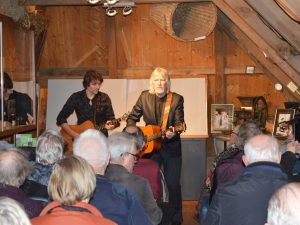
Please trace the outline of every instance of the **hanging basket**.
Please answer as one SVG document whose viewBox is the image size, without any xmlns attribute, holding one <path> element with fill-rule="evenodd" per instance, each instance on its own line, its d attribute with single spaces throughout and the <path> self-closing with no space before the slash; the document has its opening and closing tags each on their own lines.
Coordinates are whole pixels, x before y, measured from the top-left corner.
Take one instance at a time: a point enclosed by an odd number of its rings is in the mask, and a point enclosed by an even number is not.
<svg viewBox="0 0 300 225">
<path fill-rule="evenodd" d="M 151 6 L 150 11 L 150 16 L 151 20 L 167 33 L 173 37 L 178 40 L 185 41 L 195 41 L 203 39 L 207 36 L 213 31 L 216 24 L 217 18 L 217 10 L 215 6 L 212 2 L 198 2 L 194 3 L 169 3 L 155 4 Z"/>
</svg>

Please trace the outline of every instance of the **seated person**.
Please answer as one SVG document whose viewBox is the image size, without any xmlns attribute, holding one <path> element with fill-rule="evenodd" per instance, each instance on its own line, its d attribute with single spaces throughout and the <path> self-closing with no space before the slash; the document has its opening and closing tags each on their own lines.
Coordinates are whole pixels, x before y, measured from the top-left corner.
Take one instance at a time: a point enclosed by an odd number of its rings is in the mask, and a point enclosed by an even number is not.
<svg viewBox="0 0 300 225">
<path fill-rule="evenodd" d="M 12 120 L 11 115 L 8 115 L 8 104 L 9 102 L 13 102 L 15 103 L 11 104 L 15 106 L 15 115 L 16 119 L 20 125 L 23 125 L 32 123 L 33 108 L 33 104 L 32 100 L 28 95 L 28 94 L 23 93 L 13 90 L 13 83 L 8 73 L 4 72 L 3 74 L 4 86 L 3 93 L 4 99 L 3 97 L 4 103 L 4 122 L 5 120 L 11 122 L 12 122 Z"/>
<path fill-rule="evenodd" d="M 63 158 L 63 148 L 65 143 L 63 139 L 57 131 L 49 129 L 42 133 L 39 137 L 37 141 L 36 154 L 35 160 L 36 161 L 32 162 L 33 167 L 33 171 L 27 178 L 25 182 L 21 187 L 28 196 L 41 198 L 42 199 L 48 199 L 48 194 L 47 189 L 48 183 L 52 170 L 53 165 L 59 160 Z"/>
<path fill-rule="evenodd" d="M 232 181 L 238 177 L 245 166 L 242 160 L 242 157 L 244 153 L 244 146 L 247 140 L 257 135 L 261 134 L 261 131 L 259 127 L 255 122 L 250 121 L 241 125 L 238 132 L 238 136 L 235 144 L 230 146 L 216 157 L 216 165 L 213 174 L 211 185 L 210 198 L 210 203 L 216 191 L 219 186 Z"/>
<path fill-rule="evenodd" d="M 24 208 L 28 216 L 32 218 L 39 215 L 43 207 L 41 202 L 30 199 L 23 191 L 23 190 L 19 188 L 24 182 L 27 176 L 31 173 L 32 167 L 30 163 L 27 159 L 24 154 L 19 151 L 15 149 L 14 150 L 4 150 L 0 151 L 0 196 L 5 196 L 13 199 L 19 202 Z"/>
<path fill-rule="evenodd" d="M 105 175 L 114 182 L 118 183 L 128 188 L 138 198 L 145 210 L 152 224 L 159 224 L 162 218 L 162 212 L 155 201 L 148 180 L 139 176 L 132 174 L 134 165 L 138 157 L 137 155 L 139 151 L 136 145 L 136 141 L 133 137 L 128 134 L 124 132 L 115 132 L 109 136 L 108 141 L 109 148 L 111 156 L 111 160 L 109 165 L 107 168 Z"/>
<path fill-rule="evenodd" d="M 110 159 L 110 155 L 108 147 L 107 138 L 100 131 L 93 129 L 89 129 L 80 134 L 80 136 L 74 141 L 74 154 L 86 159 L 93 168 L 96 174 L 96 188 L 91 203 L 93 205 L 107 218 L 111 219 L 119 225 L 152 225 L 140 203 L 133 194 L 121 185 L 111 182 L 104 174 Z"/>
<path fill-rule="evenodd" d="M 31 225 L 31 223 L 26 213 L 20 204 L 16 201 L 10 198 L 6 197 L 0 197 L 0 224 L 3 225 Z"/>
<path fill-rule="evenodd" d="M 225 224 L 236 225 L 240 224 L 247 225 L 253 225 L 264 224 L 267 219 L 267 205 L 273 193 L 288 182 L 287 176 L 283 171 L 279 163 L 281 156 L 278 145 L 277 140 L 271 136 L 260 134 L 249 139 L 244 146 L 244 154 L 242 158 L 243 161 L 246 166 L 235 180 L 222 186 L 220 186 L 214 196 L 210 205 L 203 225 L 214 225 Z"/>
<path fill-rule="evenodd" d="M 39 216 L 31 220 L 33 225 L 54 224 L 90 225 L 114 225 L 115 223 L 103 217 L 100 211 L 99 211 L 93 206 L 88 203 L 92 196 L 96 186 L 96 181 L 95 174 L 92 167 L 88 163 L 87 161 L 77 156 L 71 156 L 61 160 L 54 165 L 52 173 L 50 177 L 48 188 L 49 195 L 53 200 L 53 202 L 49 203 L 43 210 Z"/>
<path fill-rule="evenodd" d="M 162 176 L 158 163 L 152 159 L 140 158 L 136 163 L 133 170 L 133 174 L 146 178 L 149 182 L 153 193 L 154 198 L 159 204 L 162 200 Z M 145 142 L 145 138 L 143 133 L 140 127 L 130 125 L 130 126 L 125 127 L 123 131 L 135 137 L 137 142 L 137 148 L 139 151 L 142 150 Z"/>
<path fill-rule="evenodd" d="M 268 209 L 268 216 L 267 225 L 296 225 L 300 224 L 300 213 L 299 215 L 300 207 L 300 183 L 290 183 L 285 185 L 275 192 L 271 198 L 269 202 Z"/>
<path fill-rule="evenodd" d="M 299 157 L 300 151 L 300 144 L 299 142 L 295 140 L 294 131 L 294 121 L 292 121 L 285 123 L 288 127 L 288 136 L 287 138 L 280 147 L 281 153 L 282 151 L 282 156 L 280 164 L 284 169 L 288 176 L 290 181 L 293 181 L 300 182 L 300 169 L 299 171 L 300 163 Z"/>
</svg>

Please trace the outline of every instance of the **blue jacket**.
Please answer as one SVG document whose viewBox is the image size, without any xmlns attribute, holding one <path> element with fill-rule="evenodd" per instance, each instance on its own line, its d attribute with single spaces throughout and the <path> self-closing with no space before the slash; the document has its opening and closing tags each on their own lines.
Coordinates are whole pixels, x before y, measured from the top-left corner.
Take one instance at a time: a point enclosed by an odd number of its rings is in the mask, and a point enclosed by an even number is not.
<svg viewBox="0 0 300 225">
<path fill-rule="evenodd" d="M 105 217 L 115 222 L 119 225 L 152 225 L 152 224 L 145 213 L 144 209 L 134 195 L 129 192 L 126 188 L 118 184 L 112 183 L 106 176 L 96 175 L 96 189 L 93 197 L 90 203 L 96 207 L 103 215 Z"/>
<path fill-rule="evenodd" d="M 213 198 L 203 225 L 263 225 L 267 220 L 267 212 L 268 202 L 273 193 L 282 186 L 287 183 L 287 175 L 282 170 L 279 164 L 268 162 L 256 162 L 245 167 L 238 179 L 219 188 Z"/>
</svg>

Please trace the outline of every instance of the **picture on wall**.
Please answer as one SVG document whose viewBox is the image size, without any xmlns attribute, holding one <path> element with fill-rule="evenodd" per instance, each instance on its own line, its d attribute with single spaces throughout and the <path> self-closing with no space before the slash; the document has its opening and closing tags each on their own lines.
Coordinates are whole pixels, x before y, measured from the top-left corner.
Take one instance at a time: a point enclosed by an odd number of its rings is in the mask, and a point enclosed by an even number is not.
<svg viewBox="0 0 300 225">
<path fill-rule="evenodd" d="M 232 104 L 211 104 L 211 133 L 219 133 L 228 131 L 229 133 L 233 128 L 233 121 L 234 109 L 234 105 Z"/>
<path fill-rule="evenodd" d="M 288 126 L 287 122 L 288 122 L 294 119 L 295 109 L 276 109 L 276 112 L 274 121 L 273 132 L 273 136 L 277 137 L 281 137 L 283 138 L 288 136 Z"/>
</svg>

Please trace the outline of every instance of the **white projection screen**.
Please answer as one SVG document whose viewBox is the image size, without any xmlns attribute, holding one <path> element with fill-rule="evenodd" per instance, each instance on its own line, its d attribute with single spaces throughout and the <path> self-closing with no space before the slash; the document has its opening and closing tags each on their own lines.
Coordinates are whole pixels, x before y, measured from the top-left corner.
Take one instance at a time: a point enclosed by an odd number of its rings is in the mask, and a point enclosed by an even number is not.
<svg viewBox="0 0 300 225">
<path fill-rule="evenodd" d="M 186 132 L 182 134 L 182 136 L 195 135 L 204 136 L 208 135 L 207 116 L 207 87 L 205 78 L 183 78 L 179 79 L 171 79 L 171 91 L 181 94 L 184 98 L 184 103 L 185 119 L 187 126 Z M 149 79 L 105 79 L 101 87 L 101 91 L 107 93 L 111 99 L 116 118 L 131 110 L 136 101 L 143 90 L 147 90 L 149 86 Z M 48 93 L 47 114 L 46 129 L 50 128 L 59 130 L 60 129 L 56 124 L 56 117 L 71 94 L 75 92 L 83 89 L 82 83 L 82 79 L 70 79 L 66 80 L 58 79 L 56 80 L 48 80 Z M 76 117 L 74 113 L 68 120 L 69 124 L 76 124 Z M 122 130 L 126 123 L 122 122 L 120 127 L 114 130 Z M 138 126 L 144 126 L 142 119 Z"/>
</svg>

